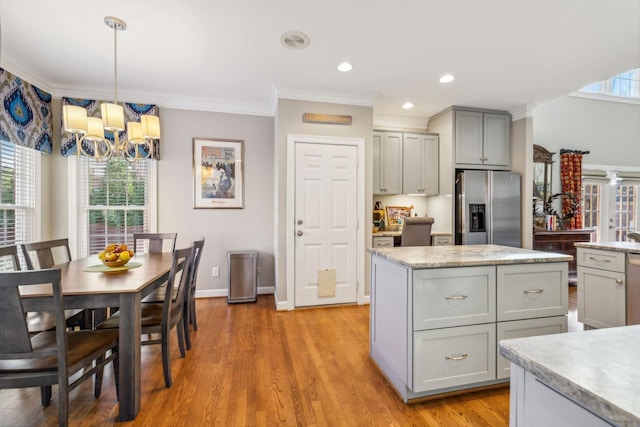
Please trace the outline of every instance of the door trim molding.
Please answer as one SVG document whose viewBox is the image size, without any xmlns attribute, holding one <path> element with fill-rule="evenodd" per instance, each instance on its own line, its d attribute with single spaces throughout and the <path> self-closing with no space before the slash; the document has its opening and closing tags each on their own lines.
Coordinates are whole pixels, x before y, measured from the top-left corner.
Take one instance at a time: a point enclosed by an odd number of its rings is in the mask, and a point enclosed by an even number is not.
<svg viewBox="0 0 640 427">
<path fill-rule="evenodd" d="M 357 150 L 357 216 L 358 226 L 356 242 L 357 242 L 356 266 L 357 286 L 356 302 L 361 305 L 366 303 L 364 294 L 365 282 L 365 241 L 364 228 L 365 220 L 364 211 L 365 189 L 365 169 L 364 165 L 365 151 L 365 138 L 293 134 L 287 134 L 287 169 L 286 222 L 286 258 L 287 310 L 295 310 L 295 216 L 295 143 L 310 143 L 332 145 L 342 145 L 355 146 Z"/>
</svg>

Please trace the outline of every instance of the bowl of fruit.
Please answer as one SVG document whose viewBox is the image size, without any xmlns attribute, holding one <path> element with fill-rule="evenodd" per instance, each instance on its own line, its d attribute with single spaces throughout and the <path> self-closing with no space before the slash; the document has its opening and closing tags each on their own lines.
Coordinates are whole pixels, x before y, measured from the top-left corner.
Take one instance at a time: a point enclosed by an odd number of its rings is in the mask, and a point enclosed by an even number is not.
<svg viewBox="0 0 640 427">
<path fill-rule="evenodd" d="M 119 243 L 120 244 L 110 244 L 105 247 L 105 250 L 101 251 L 98 255 L 99 258 L 105 266 L 110 267 L 121 267 L 127 264 L 134 255 L 134 250 L 128 249 L 128 245 Z"/>
</svg>

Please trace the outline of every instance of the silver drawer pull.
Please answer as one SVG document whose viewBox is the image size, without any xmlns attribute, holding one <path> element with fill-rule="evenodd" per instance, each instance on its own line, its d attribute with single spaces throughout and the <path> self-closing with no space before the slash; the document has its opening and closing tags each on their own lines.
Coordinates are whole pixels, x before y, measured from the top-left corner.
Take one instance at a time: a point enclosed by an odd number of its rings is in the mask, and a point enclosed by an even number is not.
<svg viewBox="0 0 640 427">
<path fill-rule="evenodd" d="M 528 289 L 523 291 L 524 294 L 539 294 L 543 293 L 544 290 L 542 289 Z"/>
<path fill-rule="evenodd" d="M 455 360 L 453 361 L 463 360 L 467 358 L 468 356 L 468 354 L 464 353 L 459 355 L 453 356 L 445 356 L 445 359 L 448 360 Z"/>
<path fill-rule="evenodd" d="M 444 298 L 447 300 L 463 300 L 467 298 L 467 295 L 451 295 Z"/>
<path fill-rule="evenodd" d="M 588 258 L 593 261 L 600 262 L 612 262 L 609 259 L 599 258 L 591 256 Z"/>
<path fill-rule="evenodd" d="M 616 284 L 623 284 L 623 280 L 621 279 L 617 279 L 615 280 Z"/>
</svg>

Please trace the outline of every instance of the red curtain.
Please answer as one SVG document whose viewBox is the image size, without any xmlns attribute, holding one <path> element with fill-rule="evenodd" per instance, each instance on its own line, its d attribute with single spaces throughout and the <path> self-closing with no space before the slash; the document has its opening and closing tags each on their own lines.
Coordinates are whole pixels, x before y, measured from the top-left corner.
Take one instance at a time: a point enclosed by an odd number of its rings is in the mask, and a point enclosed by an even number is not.
<svg viewBox="0 0 640 427">
<path fill-rule="evenodd" d="M 570 150 L 560 150 L 560 160 L 561 190 L 564 195 L 562 199 L 562 205 L 563 227 L 566 229 L 581 229 L 583 226 L 583 217 L 581 209 L 581 205 L 582 195 L 581 191 L 582 169 L 582 163 L 583 155 L 590 152 Z"/>
</svg>

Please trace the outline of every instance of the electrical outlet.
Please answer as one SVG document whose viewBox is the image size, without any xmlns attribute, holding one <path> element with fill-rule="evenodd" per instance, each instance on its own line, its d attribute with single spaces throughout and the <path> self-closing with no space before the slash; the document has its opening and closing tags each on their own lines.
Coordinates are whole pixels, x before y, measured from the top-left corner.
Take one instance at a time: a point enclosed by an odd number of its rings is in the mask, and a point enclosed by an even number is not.
<svg viewBox="0 0 640 427">
<path fill-rule="evenodd" d="M 215 277 L 219 277 L 219 267 L 213 267 L 212 270 L 212 276 Z"/>
</svg>

